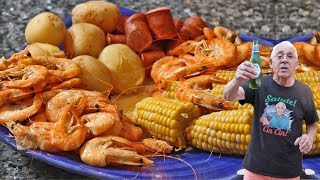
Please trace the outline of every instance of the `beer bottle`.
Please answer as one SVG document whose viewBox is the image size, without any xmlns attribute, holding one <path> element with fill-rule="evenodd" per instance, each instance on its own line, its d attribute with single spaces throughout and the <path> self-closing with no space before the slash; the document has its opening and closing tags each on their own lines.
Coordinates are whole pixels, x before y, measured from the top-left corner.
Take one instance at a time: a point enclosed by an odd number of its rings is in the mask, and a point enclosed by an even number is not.
<svg viewBox="0 0 320 180">
<path fill-rule="evenodd" d="M 255 70 L 257 73 L 257 75 L 254 79 L 250 79 L 250 81 L 249 88 L 253 89 L 257 89 L 261 88 L 262 84 L 261 81 L 262 75 L 261 68 L 261 64 L 262 64 L 259 52 L 259 42 L 256 40 L 254 40 L 253 43 L 252 53 L 251 55 L 250 62 L 254 64 L 255 66 Z"/>
</svg>

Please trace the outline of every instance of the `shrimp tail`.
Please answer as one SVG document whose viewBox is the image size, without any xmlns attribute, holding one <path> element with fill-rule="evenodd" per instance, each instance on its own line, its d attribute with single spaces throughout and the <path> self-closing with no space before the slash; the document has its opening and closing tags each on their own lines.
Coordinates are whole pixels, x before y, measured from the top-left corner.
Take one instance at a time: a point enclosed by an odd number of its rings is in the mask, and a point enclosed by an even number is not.
<svg viewBox="0 0 320 180">
<path fill-rule="evenodd" d="M 16 123 L 12 121 L 8 121 L 7 120 L 6 125 L 9 130 L 14 136 L 16 143 L 16 147 L 18 150 L 35 149 L 38 147 L 37 138 L 33 133 L 31 133 L 29 128 L 20 124 L 21 123 Z"/>
</svg>

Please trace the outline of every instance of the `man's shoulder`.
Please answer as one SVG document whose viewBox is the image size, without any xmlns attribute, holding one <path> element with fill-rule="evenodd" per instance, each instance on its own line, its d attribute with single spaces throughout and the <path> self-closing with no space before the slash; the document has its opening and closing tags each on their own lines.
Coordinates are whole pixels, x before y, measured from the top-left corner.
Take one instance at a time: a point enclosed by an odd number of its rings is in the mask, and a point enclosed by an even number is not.
<svg viewBox="0 0 320 180">
<path fill-rule="evenodd" d="M 310 86 L 303 82 L 296 79 L 295 80 L 295 84 L 296 86 L 305 90 L 310 90 Z"/>
</svg>

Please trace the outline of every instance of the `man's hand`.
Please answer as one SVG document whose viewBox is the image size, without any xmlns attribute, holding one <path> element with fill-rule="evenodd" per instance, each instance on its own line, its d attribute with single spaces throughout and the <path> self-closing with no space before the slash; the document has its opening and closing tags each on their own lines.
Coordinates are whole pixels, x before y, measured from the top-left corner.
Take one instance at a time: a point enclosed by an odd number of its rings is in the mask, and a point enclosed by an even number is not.
<svg viewBox="0 0 320 180">
<path fill-rule="evenodd" d="M 299 145 L 299 147 L 300 151 L 304 154 L 307 154 L 312 148 L 314 140 L 313 138 L 309 137 L 309 135 L 305 134 L 303 134 L 303 135 L 299 137 L 295 140 L 294 145 Z"/>
<path fill-rule="evenodd" d="M 229 81 L 225 87 L 223 95 L 224 99 L 230 101 L 236 101 L 245 99 L 245 94 L 244 90 L 240 85 L 246 81 L 252 78 L 254 78 L 256 77 L 256 73 L 254 69 L 254 65 L 249 61 L 243 61 L 238 67 L 234 78 L 230 81 Z"/>
<path fill-rule="evenodd" d="M 241 84 L 246 81 L 250 79 L 252 79 L 256 77 L 256 71 L 254 69 L 254 65 L 249 61 L 245 61 L 239 65 L 236 72 L 235 76 L 235 80 L 239 83 L 237 84 Z"/>
</svg>

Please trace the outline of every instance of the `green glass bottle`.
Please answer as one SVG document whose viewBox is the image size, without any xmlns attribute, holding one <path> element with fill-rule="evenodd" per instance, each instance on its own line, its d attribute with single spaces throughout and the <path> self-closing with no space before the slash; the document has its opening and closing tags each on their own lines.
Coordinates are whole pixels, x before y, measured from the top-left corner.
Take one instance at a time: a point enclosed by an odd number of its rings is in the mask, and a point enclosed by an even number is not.
<svg viewBox="0 0 320 180">
<path fill-rule="evenodd" d="M 259 42 L 256 40 L 254 40 L 253 43 L 252 54 L 250 60 L 250 62 L 254 64 L 256 72 L 258 72 L 257 76 L 254 79 L 250 79 L 250 81 L 249 88 L 253 89 L 257 89 L 261 88 L 262 85 L 261 80 L 262 76 L 261 67 L 262 63 L 259 52 Z"/>
</svg>

